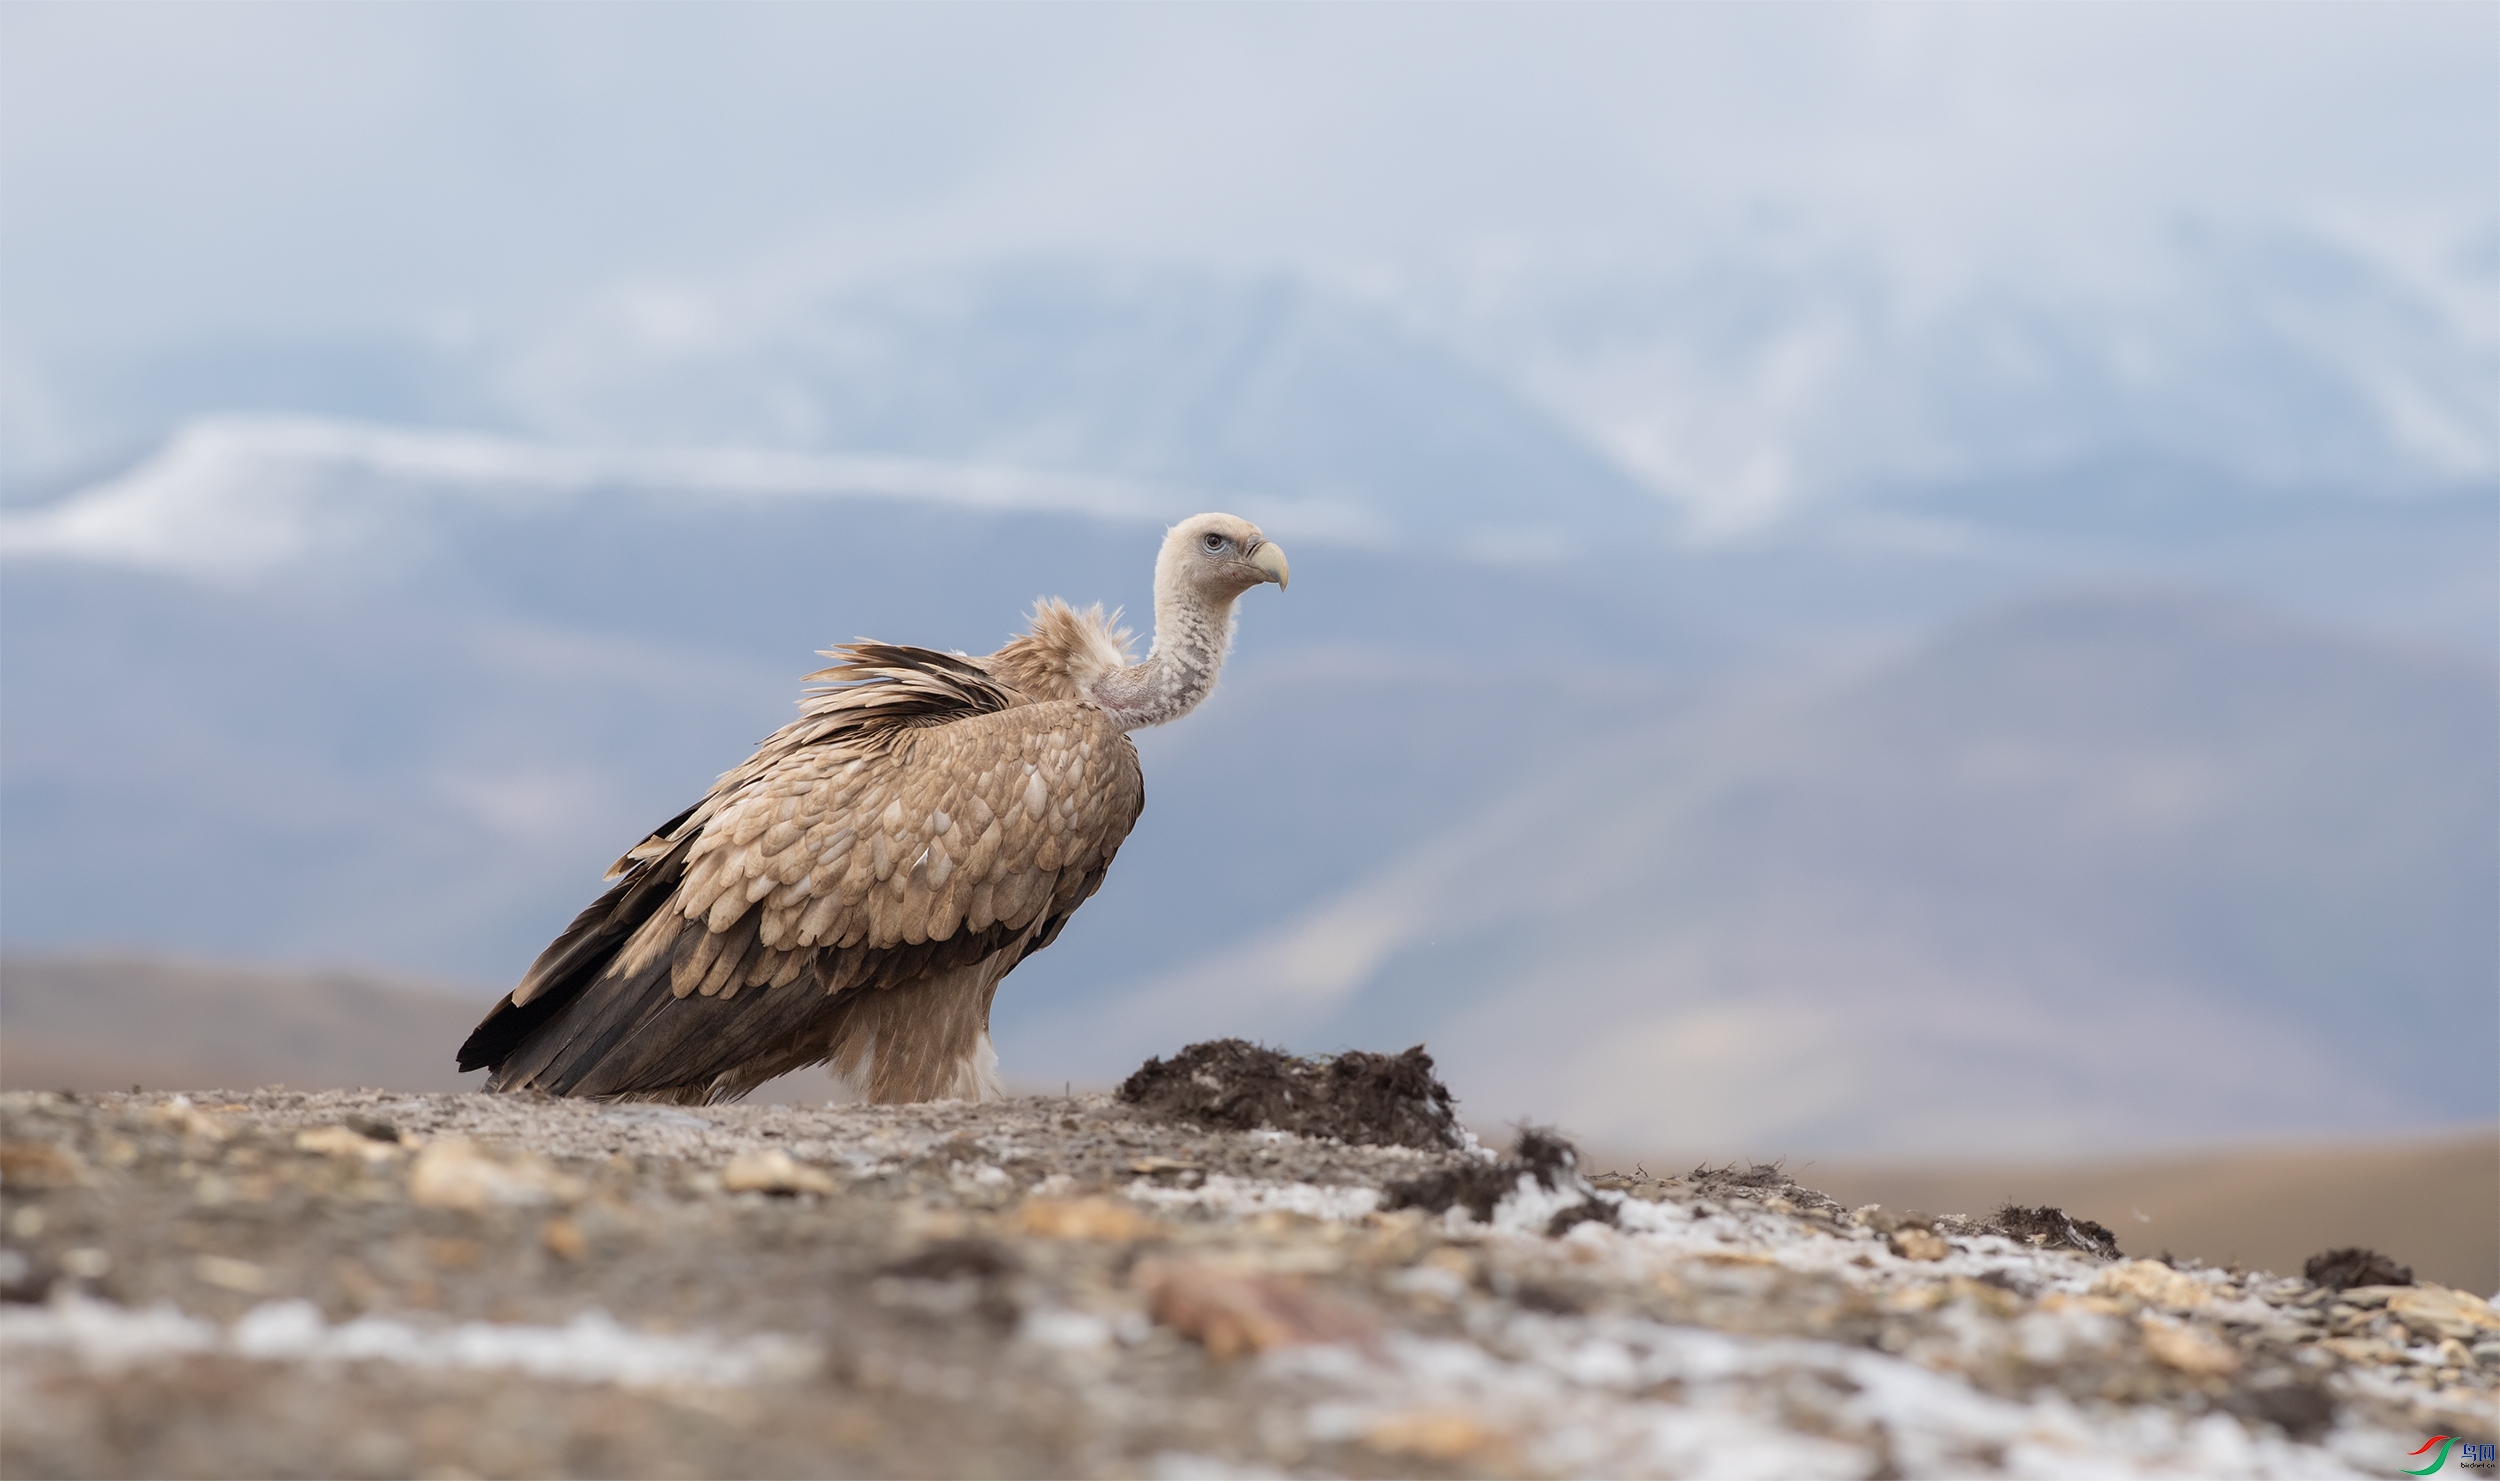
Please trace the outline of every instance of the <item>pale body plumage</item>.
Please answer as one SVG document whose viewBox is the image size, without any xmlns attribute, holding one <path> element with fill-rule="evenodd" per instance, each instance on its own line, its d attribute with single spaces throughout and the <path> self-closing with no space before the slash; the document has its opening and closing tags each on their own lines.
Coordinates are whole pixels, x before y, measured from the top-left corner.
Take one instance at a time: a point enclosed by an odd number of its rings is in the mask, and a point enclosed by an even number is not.
<svg viewBox="0 0 2500 1481">
<path fill-rule="evenodd" d="M 1211 691 L 1231 637 L 1233 600 L 1254 584 L 1287 577 L 1283 554 L 1246 521 L 1211 513 L 1170 531 L 1157 562 L 1155 646 L 1140 664 L 1102 616 L 1050 600 L 1037 605 L 1031 630 L 984 659 L 861 641 L 838 651 L 796 720 L 613 866 L 613 887 L 554 942 L 462 1047 L 461 1067 L 493 1066 L 488 1088 L 697 1102 L 732 1099 L 789 1070 L 826 1061 L 870 1100 L 983 1099 L 999 1093 L 987 1017 L 1000 978 L 1048 943 L 1096 888 L 1143 806 L 1143 780 L 1127 731 L 1179 718 Z"/>
</svg>

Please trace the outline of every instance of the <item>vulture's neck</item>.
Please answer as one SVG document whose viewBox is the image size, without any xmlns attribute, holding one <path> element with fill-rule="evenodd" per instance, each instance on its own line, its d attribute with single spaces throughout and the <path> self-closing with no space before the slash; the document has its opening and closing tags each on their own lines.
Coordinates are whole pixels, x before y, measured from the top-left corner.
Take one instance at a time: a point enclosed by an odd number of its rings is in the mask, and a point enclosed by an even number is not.
<svg viewBox="0 0 2500 1481">
<path fill-rule="evenodd" d="M 1178 583 L 1158 580 L 1154 642 L 1143 663 L 1110 669 L 1085 687 L 1089 696 L 1116 720 L 1124 731 L 1165 724 L 1186 714 L 1211 693 L 1230 643 L 1234 622 L 1232 599 L 1215 604 Z"/>
</svg>

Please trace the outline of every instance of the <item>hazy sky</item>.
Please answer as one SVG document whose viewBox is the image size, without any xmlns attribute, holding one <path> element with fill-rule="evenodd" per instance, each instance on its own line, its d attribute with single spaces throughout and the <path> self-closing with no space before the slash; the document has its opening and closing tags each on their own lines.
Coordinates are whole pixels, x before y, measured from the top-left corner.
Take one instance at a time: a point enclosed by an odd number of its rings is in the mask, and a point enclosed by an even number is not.
<svg viewBox="0 0 2500 1481">
<path fill-rule="evenodd" d="M 513 412 L 550 367 L 633 364 L 705 336 L 761 347 L 828 284 L 1025 254 L 1301 276 L 1390 312 L 1538 402 L 1618 466 L 1715 527 L 1749 528 L 1822 491 L 2149 443 L 2258 477 L 2488 476 L 2500 453 L 2500 5 L 2432 5 L 109 5 L 14 4 L 0 7 L 0 461 L 13 491 L 127 462 L 179 417 L 221 410 L 252 342 L 416 334 L 450 351 Z M 181 389 L 132 400 L 133 366 L 186 365 Z"/>
<path fill-rule="evenodd" d="M 2290 218 L 2437 248 L 2500 210 L 2500 8 L 2477 5 L 1522 7 L 17 5 L 0 9 L 0 291 L 14 358 L 244 327 L 258 331 L 491 320 L 634 280 L 705 279 L 1045 247 L 1305 268 L 1354 280 L 1449 268 L 1480 256 L 1640 258 L 1768 212 L 1879 243 L 1905 275 L 1951 284 L 1977 273 L 2119 277 L 2175 222 Z"/>
</svg>

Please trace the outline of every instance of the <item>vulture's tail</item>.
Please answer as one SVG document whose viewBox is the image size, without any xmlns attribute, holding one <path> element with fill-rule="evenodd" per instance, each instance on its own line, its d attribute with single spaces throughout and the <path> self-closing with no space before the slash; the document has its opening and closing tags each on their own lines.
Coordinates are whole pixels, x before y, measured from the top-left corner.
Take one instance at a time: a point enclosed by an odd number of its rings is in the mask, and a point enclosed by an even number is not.
<svg viewBox="0 0 2500 1481">
<path fill-rule="evenodd" d="M 808 973 L 809 991 L 678 998 L 672 990 L 673 967 L 707 934 L 701 919 L 684 923 L 670 949 L 657 952 L 636 970 L 620 970 L 619 951 L 672 898 L 696 835 L 690 834 L 663 857 L 635 868 L 584 911 L 536 960 L 517 988 L 497 1004 L 464 1042 L 457 1057 L 461 1071 L 490 1068 L 487 1090 L 536 1090 L 559 1095 L 648 1097 L 695 1103 L 745 1093 L 759 1078 L 730 1089 L 714 1085 L 725 1070 L 748 1065 L 809 1039 L 806 1020 L 825 1014 L 826 996 Z M 733 927 L 723 949 L 745 956 L 762 915 L 754 911 Z"/>
<path fill-rule="evenodd" d="M 871 1088 L 886 1099 L 926 1099 L 955 1092 L 953 1063 L 985 1044 L 989 999 L 998 979 L 1023 956 L 1047 943 L 1063 916 L 1017 928 L 1002 924 L 908 947 L 823 953 L 786 986 L 679 997 L 671 985 L 681 962 L 699 950 L 739 963 L 736 979 L 760 951 L 761 912 L 750 912 L 714 940 L 703 918 L 683 921 L 667 948 L 634 965 L 619 959 L 624 946 L 674 898 L 693 839 L 629 874 L 575 920 L 471 1034 L 458 1053 L 461 1070 L 490 1068 L 487 1090 L 705 1103 L 739 1098 L 770 1078 L 837 1056 L 855 1038 L 879 1041 Z"/>
<path fill-rule="evenodd" d="M 517 987 L 498 1002 L 467 1038 L 457 1054 L 461 1072 L 491 1067 L 490 1088 L 501 1088 L 506 1063 L 532 1041 L 604 971 L 617 951 L 671 894 L 683 875 L 694 838 L 690 836 L 657 861 L 636 867 L 577 916 L 567 929 L 539 955 Z"/>
<path fill-rule="evenodd" d="M 736 1098 L 771 1077 L 827 1057 L 828 1036 L 821 1024 L 835 1006 L 812 970 L 780 990 L 749 986 L 733 995 L 678 997 L 672 990 L 673 968 L 707 933 L 701 919 L 683 923 L 672 946 L 632 971 L 609 955 L 567 986 L 560 1001 L 542 1011 L 539 997 L 515 1009 L 508 998 L 469 1041 L 495 1057 L 474 1059 L 465 1047 L 462 1062 L 492 1064 L 488 1090 L 535 1090 L 558 1095 L 652 1099 L 694 1104 Z M 753 945 L 758 912 L 732 927 L 724 952 L 742 952 Z M 495 1041 L 502 1020 L 519 1020 L 532 1017 Z"/>
</svg>

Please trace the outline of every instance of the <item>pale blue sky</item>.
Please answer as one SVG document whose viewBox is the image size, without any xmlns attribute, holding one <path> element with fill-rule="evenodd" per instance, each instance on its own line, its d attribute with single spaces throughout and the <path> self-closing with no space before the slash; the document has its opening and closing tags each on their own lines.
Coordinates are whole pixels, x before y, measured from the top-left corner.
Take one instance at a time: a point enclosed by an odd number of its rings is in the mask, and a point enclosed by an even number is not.
<svg viewBox="0 0 2500 1481">
<path fill-rule="evenodd" d="M 2500 16 L 2493 6 L 1515 7 L 238 6 L 14 6 L 0 13 L 4 288 L 12 332 L 40 350 L 65 337 L 147 340 L 200 327 L 357 325 L 508 312 L 623 279 L 765 272 L 788 262 L 1058 247 L 1395 275 L 1490 251 L 1669 254 L 1694 233 L 1770 208 L 1881 241 L 1910 273 L 2120 273 L 2168 221 L 2291 217 L 2373 229 L 2395 241 L 2488 221 L 2500 207 Z"/>
</svg>

